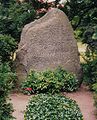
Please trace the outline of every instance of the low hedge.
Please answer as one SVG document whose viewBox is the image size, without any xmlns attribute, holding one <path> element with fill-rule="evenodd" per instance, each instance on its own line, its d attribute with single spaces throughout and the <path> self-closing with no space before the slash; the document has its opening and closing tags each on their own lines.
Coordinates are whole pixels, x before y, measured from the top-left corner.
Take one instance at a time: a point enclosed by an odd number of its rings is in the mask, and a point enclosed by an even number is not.
<svg viewBox="0 0 97 120">
<path fill-rule="evenodd" d="M 76 102 L 69 98 L 67 98 L 61 95 L 55 94 L 56 95 L 44 94 L 40 94 L 33 96 L 30 100 L 28 106 L 27 105 L 24 117 L 24 120 L 83 120 L 83 117 L 81 112 L 77 104 L 76 103 Z"/>
<path fill-rule="evenodd" d="M 22 92 L 27 94 L 38 93 L 53 93 L 63 91 L 69 91 L 69 92 L 77 90 L 78 88 L 79 83 L 75 76 L 76 75 L 74 75 L 59 67 L 60 68 L 58 68 L 55 70 L 49 70 L 41 72 L 31 71 L 28 76 L 27 78 L 21 85 Z"/>
<path fill-rule="evenodd" d="M 97 109 L 97 83 L 96 83 L 92 85 L 92 89 L 94 90 L 94 104 L 96 107 Z"/>
<path fill-rule="evenodd" d="M 0 34 L 0 58 L 2 62 L 7 62 L 12 60 L 11 57 L 13 57 L 13 53 L 14 53 L 17 47 L 17 43 L 16 43 L 14 38 L 9 35 L 4 35 Z"/>
<path fill-rule="evenodd" d="M 13 85 L 13 81 L 14 81 L 16 76 L 15 75 L 13 72 L 12 73 L 8 63 L 2 63 L 4 64 L 0 63 L 0 120 L 13 120 L 13 118 L 12 114 L 13 110 L 12 104 L 8 102 L 9 100 L 8 101 L 9 97 L 8 96 L 10 91 L 11 91 Z"/>
</svg>

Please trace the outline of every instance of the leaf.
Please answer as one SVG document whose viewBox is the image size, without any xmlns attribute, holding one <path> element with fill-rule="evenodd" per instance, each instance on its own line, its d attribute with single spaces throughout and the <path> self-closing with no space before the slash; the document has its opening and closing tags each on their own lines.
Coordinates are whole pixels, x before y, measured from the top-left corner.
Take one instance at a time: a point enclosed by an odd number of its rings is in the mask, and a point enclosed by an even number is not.
<svg viewBox="0 0 97 120">
<path fill-rule="evenodd" d="M 74 16 L 74 17 L 71 22 L 72 22 L 72 25 L 77 25 L 78 24 L 80 19 L 79 16 Z"/>
<path fill-rule="evenodd" d="M 97 33 L 94 33 L 92 37 L 93 40 L 97 40 Z"/>
</svg>

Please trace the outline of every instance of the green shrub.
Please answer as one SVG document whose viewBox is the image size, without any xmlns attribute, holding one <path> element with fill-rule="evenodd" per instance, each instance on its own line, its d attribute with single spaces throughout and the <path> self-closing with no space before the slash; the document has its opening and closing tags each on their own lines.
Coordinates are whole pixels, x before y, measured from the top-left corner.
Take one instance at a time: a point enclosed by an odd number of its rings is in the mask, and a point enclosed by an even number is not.
<svg viewBox="0 0 97 120">
<path fill-rule="evenodd" d="M 26 107 L 26 111 L 24 116 L 24 120 L 83 120 L 83 117 L 79 108 L 75 101 L 72 100 L 72 99 L 64 97 L 65 96 L 54 94 L 56 95 L 48 95 L 44 94 L 41 94 L 33 96 L 29 102 L 28 106 Z"/>
<path fill-rule="evenodd" d="M 13 109 L 12 104 L 7 102 L 6 98 L 5 97 L 1 95 L 2 94 L 0 90 L 0 119 L 1 120 L 13 120 L 14 118 L 12 115 Z"/>
<path fill-rule="evenodd" d="M 97 93 L 97 83 L 96 83 L 92 85 L 92 89 L 96 92 L 94 93 Z"/>
<path fill-rule="evenodd" d="M 9 61 L 15 51 L 17 47 L 17 42 L 16 44 L 15 39 L 10 36 L 6 35 L 2 35 L 1 33 L 0 38 L 0 55 L 2 62 Z"/>
<path fill-rule="evenodd" d="M 94 104 L 96 107 L 97 109 L 97 83 L 96 83 L 92 85 L 92 89 L 94 90 L 94 97 L 93 95 L 94 100 Z"/>
<path fill-rule="evenodd" d="M 0 120 L 12 120 L 13 119 L 12 114 L 13 110 L 12 105 L 11 103 L 7 102 L 9 98 L 8 96 L 10 91 L 11 91 L 13 84 L 14 79 L 15 81 L 15 74 L 13 72 L 12 73 L 10 68 L 8 64 L 9 63 L 3 63 L 5 64 L 0 63 Z"/>
<path fill-rule="evenodd" d="M 28 79 L 24 81 L 21 86 L 23 92 L 27 94 L 38 93 L 44 93 L 48 92 L 49 93 L 53 93 L 61 91 L 71 91 L 69 92 L 77 90 L 78 86 L 78 81 L 74 75 L 65 71 L 64 69 L 60 68 L 57 69 L 52 71 L 50 70 L 45 71 L 41 72 L 31 71 L 27 78 Z"/>
<path fill-rule="evenodd" d="M 97 109 L 97 93 L 94 93 L 94 104 Z"/>
<path fill-rule="evenodd" d="M 85 63 L 82 65 L 83 69 L 83 78 L 86 84 L 89 85 L 89 86 L 92 91 L 92 85 L 96 83 L 97 83 L 97 56 L 95 59 L 88 61 L 86 62 L 88 63 Z"/>
<path fill-rule="evenodd" d="M 25 25 L 28 23 L 32 22 L 35 18 L 35 12 L 32 5 L 27 3 L 23 3 L 19 4 L 17 3 L 13 3 L 15 4 L 9 5 L 9 7 L 5 7 L 1 6 L 0 9 L 0 34 L 9 34 L 18 41 L 20 40 L 20 36 L 22 29 L 24 26 Z"/>
</svg>

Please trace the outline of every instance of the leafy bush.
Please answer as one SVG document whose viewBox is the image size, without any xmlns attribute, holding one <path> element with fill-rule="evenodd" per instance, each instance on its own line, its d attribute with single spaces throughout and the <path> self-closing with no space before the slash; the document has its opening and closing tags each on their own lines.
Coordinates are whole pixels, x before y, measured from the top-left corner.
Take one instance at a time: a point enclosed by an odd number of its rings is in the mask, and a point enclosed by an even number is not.
<svg viewBox="0 0 97 120">
<path fill-rule="evenodd" d="M 0 7 L 0 34 L 9 34 L 14 38 L 19 41 L 20 40 L 20 36 L 22 29 L 24 26 L 25 25 L 30 22 L 32 22 L 35 18 L 35 12 L 32 5 L 27 3 L 23 3 L 19 4 L 17 3 L 13 3 L 15 4 L 10 4 L 9 7 L 1 6 Z"/>
<path fill-rule="evenodd" d="M 49 93 L 53 93 L 58 92 L 62 90 L 67 91 L 75 91 L 78 87 L 78 81 L 74 75 L 65 71 L 64 69 L 60 68 L 57 69 L 52 71 L 50 70 L 49 70 L 42 72 L 31 71 L 27 78 L 28 79 L 24 81 L 21 86 L 23 92 L 28 94 L 35 93 L 42 93 L 40 92 L 44 93 L 48 92 Z"/>
<path fill-rule="evenodd" d="M 95 0 L 94 1 L 90 0 L 67 0 L 67 1 L 64 8 L 61 9 L 67 14 L 67 15 L 69 19 L 70 20 L 74 30 L 75 30 L 75 37 L 82 42 L 82 43 L 87 45 L 85 57 L 86 57 L 86 64 L 83 65 L 84 75 L 85 80 L 89 85 L 91 89 L 93 83 L 97 82 L 97 20 L 96 22 L 97 16 L 97 1 Z M 75 6 L 77 7 L 74 7 Z"/>
<path fill-rule="evenodd" d="M 29 102 L 28 106 L 26 107 L 26 111 L 24 116 L 24 120 L 83 120 L 83 117 L 79 108 L 75 101 L 72 100 L 72 99 L 64 97 L 65 96 L 54 94 L 56 95 L 48 95 L 44 94 L 41 94 L 33 96 Z"/>
<path fill-rule="evenodd" d="M 12 113 L 13 111 L 12 104 L 7 102 L 9 98 L 8 97 L 9 93 L 12 88 L 13 84 L 13 82 L 15 79 L 15 74 L 13 72 L 12 73 L 10 68 L 8 64 L 9 63 L 3 63 L 5 64 L 0 63 L 0 120 L 13 120 Z"/>
<path fill-rule="evenodd" d="M 13 54 L 17 47 L 17 42 L 16 44 L 15 39 L 10 36 L 4 35 L 1 34 L 0 37 L 0 55 L 2 62 L 9 61 L 10 60 L 10 56 L 11 58 Z"/>
<path fill-rule="evenodd" d="M 96 94 L 97 92 L 97 83 L 96 83 L 92 85 L 93 89 L 95 92 Z"/>
<path fill-rule="evenodd" d="M 0 118 L 2 120 L 13 120 L 14 118 L 12 115 L 13 109 L 12 104 L 7 102 L 5 97 L 2 95 L 1 94 L 2 94 L 0 90 Z"/>
<path fill-rule="evenodd" d="M 86 84 L 90 86 L 90 89 L 92 89 L 92 85 L 96 83 L 97 83 L 97 58 L 96 56 L 93 60 L 89 60 L 85 63 L 82 65 L 83 69 L 83 76 L 84 74 L 83 78 L 86 83 Z"/>
<path fill-rule="evenodd" d="M 97 83 L 96 83 L 92 85 L 92 89 L 94 90 L 94 104 L 96 107 L 97 109 Z"/>
<path fill-rule="evenodd" d="M 97 93 L 94 93 L 94 104 L 96 107 L 97 109 Z"/>
</svg>

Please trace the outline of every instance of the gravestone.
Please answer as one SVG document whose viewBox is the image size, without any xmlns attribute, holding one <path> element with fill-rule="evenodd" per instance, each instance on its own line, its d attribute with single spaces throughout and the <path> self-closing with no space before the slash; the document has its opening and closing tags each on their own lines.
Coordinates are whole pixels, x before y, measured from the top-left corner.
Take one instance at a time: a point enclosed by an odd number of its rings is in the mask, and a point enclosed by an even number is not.
<svg viewBox="0 0 97 120">
<path fill-rule="evenodd" d="M 17 74 L 22 77 L 26 76 L 30 69 L 31 70 L 35 70 L 42 71 L 48 69 L 54 69 L 58 67 L 59 66 L 61 66 L 68 71 L 72 72 L 72 73 L 76 74 L 76 75 L 79 79 L 81 75 L 81 70 L 78 52 L 77 43 L 74 37 L 73 30 L 66 15 L 60 10 L 56 8 L 55 8 L 51 10 L 45 15 L 43 17 L 28 24 L 24 27 L 21 35 L 21 39 L 18 47 L 17 54 Z"/>
</svg>

